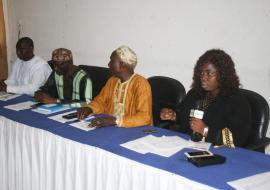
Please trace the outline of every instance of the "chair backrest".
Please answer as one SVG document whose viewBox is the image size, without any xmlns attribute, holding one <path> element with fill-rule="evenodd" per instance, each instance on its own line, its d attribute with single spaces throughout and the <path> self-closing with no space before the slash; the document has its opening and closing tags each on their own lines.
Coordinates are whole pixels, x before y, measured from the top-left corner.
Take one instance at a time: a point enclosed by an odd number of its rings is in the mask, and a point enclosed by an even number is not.
<svg viewBox="0 0 270 190">
<path fill-rule="evenodd" d="M 53 62 L 54 61 L 51 60 L 47 61 L 47 62 L 51 68 L 53 72 L 54 70 Z"/>
<path fill-rule="evenodd" d="M 183 99 L 186 94 L 185 88 L 184 87 L 178 80 L 171 78 L 163 76 L 154 76 L 149 78 L 148 79 L 148 80 L 150 84 L 152 92 L 153 106 L 153 111 L 154 123 L 157 127 L 160 121 L 160 111 L 163 107 L 176 108 Z"/>
<path fill-rule="evenodd" d="M 269 122 L 269 106 L 266 100 L 259 94 L 255 92 L 248 90 L 244 89 L 240 89 L 240 93 L 242 93 L 247 99 L 249 103 L 251 108 L 252 122 L 251 130 L 246 144 L 247 147 L 257 144 L 259 144 L 266 136 L 267 131 Z"/>
<path fill-rule="evenodd" d="M 93 98 L 98 95 L 101 90 L 106 83 L 107 81 L 111 76 L 111 75 L 108 68 L 95 66 L 85 65 L 80 65 L 78 66 L 86 72 L 87 72 L 92 81 L 93 91 Z"/>
</svg>

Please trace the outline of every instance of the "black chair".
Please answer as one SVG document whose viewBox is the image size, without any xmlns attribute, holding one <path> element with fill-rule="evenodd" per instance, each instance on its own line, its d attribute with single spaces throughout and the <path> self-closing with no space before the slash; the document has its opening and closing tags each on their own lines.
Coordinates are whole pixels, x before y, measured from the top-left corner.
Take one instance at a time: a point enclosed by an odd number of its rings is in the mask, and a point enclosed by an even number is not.
<svg viewBox="0 0 270 190">
<path fill-rule="evenodd" d="M 183 99 L 186 94 L 185 88 L 184 87 L 178 80 L 171 78 L 163 76 L 155 76 L 148 78 L 151 88 L 152 92 L 153 110 L 152 108 L 153 113 L 154 125 L 159 127 L 168 128 L 168 122 L 163 123 L 160 119 L 160 110 L 165 107 L 171 108 L 174 109 L 178 106 Z"/>
<path fill-rule="evenodd" d="M 93 98 L 98 95 L 101 90 L 106 83 L 107 81 L 111 76 L 111 75 L 108 68 L 95 66 L 85 65 L 80 65 L 78 66 L 86 72 L 87 72 L 92 81 L 93 89 Z"/>
<path fill-rule="evenodd" d="M 248 90 L 244 89 L 240 89 L 240 93 L 242 93 L 247 99 L 249 103 L 251 108 L 252 120 L 252 124 L 251 129 L 246 145 L 244 146 L 245 148 L 261 152 L 265 152 L 265 150 L 266 146 L 270 144 L 270 140 L 266 135 L 267 131 L 269 122 L 269 106 L 267 102 L 262 96 L 255 92 Z"/>
<path fill-rule="evenodd" d="M 48 63 L 52 70 L 53 72 L 54 70 L 53 62 L 54 61 L 50 60 L 46 63 Z"/>
</svg>

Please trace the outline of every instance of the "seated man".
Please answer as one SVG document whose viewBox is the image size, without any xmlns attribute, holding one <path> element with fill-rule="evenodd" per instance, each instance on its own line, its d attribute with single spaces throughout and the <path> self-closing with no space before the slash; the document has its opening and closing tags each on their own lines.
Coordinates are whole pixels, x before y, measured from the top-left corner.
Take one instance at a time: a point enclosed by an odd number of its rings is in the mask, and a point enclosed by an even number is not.
<svg viewBox="0 0 270 190">
<path fill-rule="evenodd" d="M 24 38 L 19 39 L 16 45 L 16 52 L 18 57 L 16 61 L 14 62 L 13 67 L 11 73 L 8 78 L 4 81 L 0 81 L 0 91 L 3 91 L 11 93 L 24 94 L 33 95 L 35 91 L 39 89 L 40 86 L 44 85 L 49 76 L 51 72 L 51 69 L 47 62 L 39 57 L 34 55 L 34 45 L 32 39 L 26 37 L 22 37 Z"/>
<path fill-rule="evenodd" d="M 137 63 L 137 59 L 136 55 L 133 50 L 125 46 L 123 46 L 113 51 L 111 55 L 109 64 L 108 64 L 110 71 L 113 76 L 108 80 L 106 84 L 101 91 L 99 95 L 95 97 L 87 107 L 80 108 L 78 111 L 78 118 L 83 119 L 90 114 L 94 113 L 95 114 L 105 113 L 106 114 L 112 115 L 112 117 L 101 117 L 93 119 L 89 127 L 98 127 L 116 125 L 116 124 L 120 127 L 132 127 L 148 125 L 152 125 L 152 102 L 151 89 L 149 84 L 147 80 L 138 74 L 134 73 L 134 69 Z"/>
<path fill-rule="evenodd" d="M 92 83 L 86 72 L 82 70 L 78 67 L 73 64 L 73 60 L 72 53 L 69 49 L 60 48 L 53 51 L 52 55 L 52 59 L 54 67 L 54 70 L 45 84 L 45 85 L 40 88 L 40 90 L 35 93 L 35 99 L 41 103 L 52 104 L 56 103 L 59 104 L 71 104 L 79 107 L 92 99 Z"/>
</svg>

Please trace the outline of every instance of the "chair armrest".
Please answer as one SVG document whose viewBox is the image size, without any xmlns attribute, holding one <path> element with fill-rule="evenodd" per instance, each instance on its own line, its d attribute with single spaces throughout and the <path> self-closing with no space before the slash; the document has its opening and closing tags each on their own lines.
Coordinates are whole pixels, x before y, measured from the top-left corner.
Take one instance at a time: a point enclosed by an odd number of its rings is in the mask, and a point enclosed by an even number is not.
<svg viewBox="0 0 270 190">
<path fill-rule="evenodd" d="M 259 142 L 255 144 L 251 145 L 245 146 L 245 148 L 256 151 L 263 152 L 265 151 L 265 147 L 269 145 L 270 143 L 270 138 L 266 137 Z"/>
</svg>

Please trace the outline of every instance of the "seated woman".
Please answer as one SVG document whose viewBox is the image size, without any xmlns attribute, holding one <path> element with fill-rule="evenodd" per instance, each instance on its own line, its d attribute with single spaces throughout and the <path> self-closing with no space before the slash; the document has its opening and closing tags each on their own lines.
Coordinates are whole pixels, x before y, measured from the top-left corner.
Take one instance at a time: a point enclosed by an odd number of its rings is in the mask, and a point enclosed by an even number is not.
<svg viewBox="0 0 270 190">
<path fill-rule="evenodd" d="M 173 120 L 180 126 L 179 131 L 190 134 L 193 137 L 205 137 L 205 141 L 218 145 L 225 145 L 231 147 L 244 145 L 248 137 L 251 125 L 251 111 L 248 103 L 244 96 L 239 93 L 239 79 L 236 73 L 233 61 L 229 55 L 222 50 L 216 49 L 208 51 L 201 56 L 197 62 L 194 70 L 192 87 L 180 105 L 178 110 L 174 110 L 167 108 L 163 108 L 160 113 L 161 120 Z M 202 110 L 201 114 L 202 118 L 193 115 L 196 108 Z"/>
</svg>

